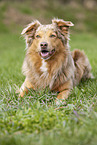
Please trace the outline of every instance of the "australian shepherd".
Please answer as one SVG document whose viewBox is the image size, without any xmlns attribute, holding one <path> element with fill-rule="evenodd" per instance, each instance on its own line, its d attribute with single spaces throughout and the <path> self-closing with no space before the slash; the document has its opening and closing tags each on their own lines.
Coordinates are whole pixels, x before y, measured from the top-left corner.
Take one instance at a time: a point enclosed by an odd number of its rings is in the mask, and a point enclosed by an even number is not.
<svg viewBox="0 0 97 145">
<path fill-rule="evenodd" d="M 62 99 L 60 100 L 65 100 L 68 96 L 70 94 L 70 90 L 81 81 L 82 78 L 86 79 L 92 77 L 91 70 L 91 66 L 87 57 L 84 53 L 84 52 L 79 50 L 75 50 L 71 53 L 69 46 L 69 28 L 74 25 L 73 23 L 69 21 L 65 21 L 61 19 L 53 19 L 51 24 L 46 25 L 42 25 L 39 21 L 35 21 L 31 23 L 25 28 L 23 30 L 21 34 L 25 37 L 26 43 L 26 55 L 24 61 L 22 70 L 26 78 L 20 89 L 20 96 L 23 97 L 25 93 L 27 93 L 30 88 L 31 88 L 35 90 L 39 89 L 44 89 L 47 87 L 49 87 L 51 91 L 55 91 L 59 92 L 57 98 L 57 100 Z"/>
</svg>

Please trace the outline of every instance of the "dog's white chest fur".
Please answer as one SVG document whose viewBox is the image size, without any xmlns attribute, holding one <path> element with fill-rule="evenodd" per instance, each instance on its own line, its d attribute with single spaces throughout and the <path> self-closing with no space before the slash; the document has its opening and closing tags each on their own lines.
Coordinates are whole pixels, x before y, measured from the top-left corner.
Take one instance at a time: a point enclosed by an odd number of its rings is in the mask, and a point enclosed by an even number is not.
<svg viewBox="0 0 97 145">
<path fill-rule="evenodd" d="M 48 71 L 47 64 L 44 59 L 43 61 L 42 59 L 42 64 L 40 68 L 41 71 L 43 72 L 47 72 Z"/>
</svg>

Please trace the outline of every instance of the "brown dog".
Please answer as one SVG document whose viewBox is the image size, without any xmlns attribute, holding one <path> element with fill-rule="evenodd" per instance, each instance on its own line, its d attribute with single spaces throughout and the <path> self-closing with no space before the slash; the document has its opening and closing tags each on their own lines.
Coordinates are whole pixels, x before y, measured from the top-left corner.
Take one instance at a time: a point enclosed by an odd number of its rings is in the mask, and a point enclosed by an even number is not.
<svg viewBox="0 0 97 145">
<path fill-rule="evenodd" d="M 21 34 L 25 36 L 26 42 L 26 46 L 27 50 L 25 59 L 23 65 L 23 72 L 26 77 L 26 78 L 23 84 L 20 89 L 20 96 L 24 97 L 23 96 L 30 88 L 35 89 L 41 88 L 43 89 L 47 87 L 49 87 L 52 92 L 52 90 L 60 92 L 59 93 L 56 99 L 63 99 L 67 98 L 72 88 L 79 83 L 82 78 L 90 78 L 92 77 L 91 70 L 91 66 L 88 60 L 88 59 L 83 52 L 79 50 L 75 50 L 72 52 L 70 52 L 69 45 L 69 34 L 68 30 L 70 26 L 73 26 L 73 23 L 69 21 L 64 21 L 60 19 L 52 19 L 52 24 L 46 25 L 41 25 L 39 21 L 35 21 L 31 23 L 23 30 Z"/>
</svg>

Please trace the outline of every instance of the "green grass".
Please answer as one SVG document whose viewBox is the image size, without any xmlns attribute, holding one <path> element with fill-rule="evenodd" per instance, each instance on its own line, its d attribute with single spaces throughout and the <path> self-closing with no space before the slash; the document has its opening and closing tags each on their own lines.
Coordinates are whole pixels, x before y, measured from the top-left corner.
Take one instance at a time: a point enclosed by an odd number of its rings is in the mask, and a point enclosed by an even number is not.
<svg viewBox="0 0 97 145">
<path fill-rule="evenodd" d="M 57 93 L 51 93 L 48 89 L 42 90 L 38 90 L 37 92 L 30 90 L 28 95 L 25 95 L 24 98 L 20 98 L 15 94 L 16 86 L 20 87 L 24 80 L 24 77 L 21 72 L 21 69 L 25 53 L 24 49 L 25 45 L 23 38 L 17 35 L 10 33 L 6 33 L 4 34 L 0 34 L 0 93 L 0 145 L 14 145 L 12 144 L 19 145 L 23 144 L 36 145 L 56 145 L 60 144 L 61 145 L 65 144 L 70 145 L 95 145 L 97 141 L 96 135 L 97 135 L 97 103 L 97 66 L 96 47 L 97 43 L 95 35 L 91 34 L 72 34 L 70 43 L 72 51 L 75 48 L 84 49 L 84 50 L 88 57 L 92 66 L 92 71 L 95 77 L 95 80 L 89 80 L 85 82 L 82 81 L 79 86 L 75 87 L 72 91 L 70 96 L 66 101 L 67 105 L 63 106 L 57 106 L 54 101 L 56 97 Z"/>
<path fill-rule="evenodd" d="M 96 9 L 92 10 L 88 10 L 79 4 L 76 8 L 70 5 L 66 5 L 58 2 L 59 1 L 52 1 L 40 2 L 36 3 L 29 0 L 24 2 L 0 2 L 0 145 L 38 145 L 96 145 L 97 143 L 97 80 L 97 38 L 95 34 L 97 30 L 96 19 L 97 18 Z M 58 17 L 66 20 L 70 20 L 75 23 L 75 27 L 71 29 L 74 31 L 71 35 L 70 45 L 72 50 L 76 48 L 79 49 L 84 50 L 90 61 L 92 68 L 92 72 L 95 78 L 94 80 L 83 81 L 71 91 L 71 95 L 69 97 L 66 101 L 67 105 L 62 105 L 56 106 L 55 101 L 57 94 L 52 92 L 47 88 L 44 90 L 40 90 L 36 91 L 30 90 L 28 94 L 21 98 L 15 93 L 17 88 L 21 86 L 25 78 L 21 72 L 22 64 L 24 59 L 25 53 L 25 43 L 22 37 L 20 36 L 22 24 L 16 24 L 12 19 L 10 24 L 4 23 L 5 18 L 6 19 L 5 13 L 11 7 L 16 9 L 20 14 L 29 15 L 37 19 L 38 17 L 42 23 L 42 18 L 46 23 L 54 17 Z M 77 25 L 81 23 L 84 25 Z M 84 33 L 81 33 L 82 29 Z"/>
</svg>

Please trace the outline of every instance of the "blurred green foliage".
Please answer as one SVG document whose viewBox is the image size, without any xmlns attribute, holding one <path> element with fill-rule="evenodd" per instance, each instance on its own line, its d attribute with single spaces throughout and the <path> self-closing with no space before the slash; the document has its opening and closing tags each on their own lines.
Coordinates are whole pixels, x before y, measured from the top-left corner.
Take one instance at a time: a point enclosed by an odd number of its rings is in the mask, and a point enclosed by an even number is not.
<svg viewBox="0 0 97 145">
<path fill-rule="evenodd" d="M 66 20 L 72 21 L 75 25 L 72 29 L 77 32 L 84 32 L 97 33 L 97 0 L 56 0 L 40 0 L 42 1 L 36 0 L 27 0 L 29 1 L 23 0 L 8 0 L 10 1 L 5 0 L 1 0 L 0 3 L 0 16 L 1 24 L 0 28 L 3 32 L 4 28 L 5 27 L 1 25 L 3 24 L 8 27 L 11 27 L 11 29 L 14 29 L 14 25 L 21 26 L 22 26 L 26 25 L 32 21 L 32 20 L 37 19 L 41 21 L 41 23 L 50 23 L 52 18 L 57 17 L 55 18 L 60 18 Z"/>
</svg>

